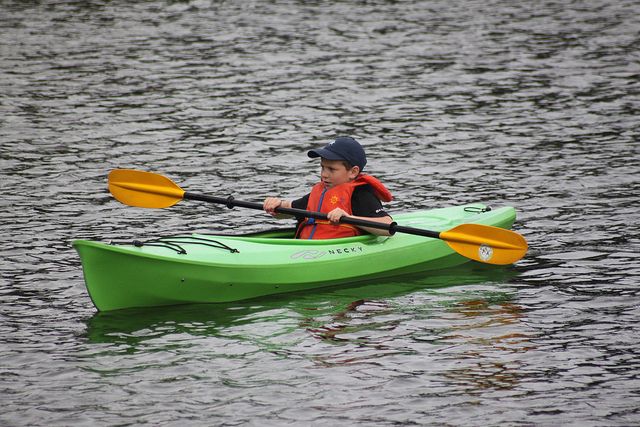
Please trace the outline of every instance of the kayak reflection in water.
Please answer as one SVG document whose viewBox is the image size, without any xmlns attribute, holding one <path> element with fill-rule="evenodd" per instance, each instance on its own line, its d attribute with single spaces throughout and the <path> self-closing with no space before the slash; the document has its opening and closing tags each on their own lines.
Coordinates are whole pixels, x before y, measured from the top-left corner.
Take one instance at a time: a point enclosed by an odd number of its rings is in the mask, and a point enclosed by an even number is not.
<svg viewBox="0 0 640 427">
<path fill-rule="evenodd" d="M 274 197 L 266 198 L 263 205 L 265 211 L 278 218 L 288 218 L 288 215 L 275 214 L 278 207 L 303 209 L 327 214 L 328 221 L 309 218 L 298 218 L 299 222 L 295 237 L 303 239 L 325 239 L 357 236 L 366 232 L 378 235 L 389 235 L 387 230 L 353 226 L 349 224 L 340 223 L 340 219 L 344 216 L 387 224 L 392 224 L 392 219 L 382 206 L 382 202 L 392 201 L 392 195 L 380 181 L 371 175 L 363 174 L 362 171 L 367 162 L 364 149 L 353 137 L 340 137 L 322 148 L 310 150 L 307 155 L 312 158 L 321 158 L 320 182 L 314 185 L 309 193 L 300 199 L 289 201 Z"/>
</svg>

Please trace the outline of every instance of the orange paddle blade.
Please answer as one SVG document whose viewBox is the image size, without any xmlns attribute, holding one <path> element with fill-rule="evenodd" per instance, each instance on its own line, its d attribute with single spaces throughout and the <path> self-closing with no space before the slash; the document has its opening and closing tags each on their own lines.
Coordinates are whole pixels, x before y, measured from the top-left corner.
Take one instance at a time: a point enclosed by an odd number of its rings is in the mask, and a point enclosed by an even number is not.
<svg viewBox="0 0 640 427">
<path fill-rule="evenodd" d="M 181 188 L 168 178 L 158 174 L 141 171 L 125 169 L 118 169 L 110 172 L 108 178 L 108 188 L 112 195 L 119 201 L 124 204 L 137 207 L 150 208 L 163 208 L 172 206 L 182 200 L 185 192 Z"/>
<path fill-rule="evenodd" d="M 526 240 L 519 234 L 515 232 L 497 227 L 477 224 L 462 224 L 440 234 L 440 238 L 444 240 L 451 248 L 460 254 L 471 259 L 485 263 L 504 265 L 514 263 L 520 259 L 526 254 L 528 247 Z"/>
</svg>

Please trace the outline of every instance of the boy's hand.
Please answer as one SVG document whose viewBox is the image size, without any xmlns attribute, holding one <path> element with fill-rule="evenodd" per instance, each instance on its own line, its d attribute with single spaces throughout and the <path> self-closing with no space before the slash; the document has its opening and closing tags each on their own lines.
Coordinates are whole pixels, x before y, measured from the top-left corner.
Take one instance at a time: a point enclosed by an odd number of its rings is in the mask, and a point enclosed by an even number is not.
<svg viewBox="0 0 640 427">
<path fill-rule="evenodd" d="M 344 216 L 348 216 L 348 213 L 340 208 L 335 208 L 334 210 L 330 211 L 327 215 L 328 220 L 334 225 L 337 225 L 342 217 Z"/>
<path fill-rule="evenodd" d="M 283 202 L 280 198 L 271 197 L 267 198 L 266 198 L 263 204 L 263 209 L 268 213 L 273 216 L 277 215 L 276 214 L 275 209 L 281 206 L 282 206 Z"/>
</svg>

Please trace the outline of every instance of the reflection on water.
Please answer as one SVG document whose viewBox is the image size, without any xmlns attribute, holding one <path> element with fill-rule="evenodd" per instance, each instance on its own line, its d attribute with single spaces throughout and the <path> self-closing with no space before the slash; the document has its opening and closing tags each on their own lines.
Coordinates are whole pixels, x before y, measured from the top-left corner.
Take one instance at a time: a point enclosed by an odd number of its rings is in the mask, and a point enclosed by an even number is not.
<svg viewBox="0 0 640 427">
<path fill-rule="evenodd" d="M 512 332 L 523 329 L 516 326 L 525 318 L 521 307 L 508 301 L 497 302 L 481 299 L 464 301 L 451 309 L 460 324 L 455 326 L 451 331 L 442 337 L 442 343 L 452 345 L 466 345 L 471 343 L 486 350 L 470 349 L 458 355 L 461 365 L 446 372 L 445 376 L 452 381 L 464 387 L 466 393 L 476 394 L 483 393 L 490 389 L 501 390 L 511 390 L 520 384 L 520 378 L 524 376 L 521 363 L 508 363 L 510 353 L 523 353 L 536 348 L 532 341 L 539 336 L 533 333 Z"/>
<path fill-rule="evenodd" d="M 634 1 L 543 2 L 336 2 L 317 4 L 307 2 L 111 1 L 72 2 L 0 0 L 0 367 L 2 425 L 228 424 L 359 425 L 472 425 L 525 424 L 636 425 L 640 420 L 638 345 L 640 254 L 638 195 L 640 190 L 638 33 L 640 8 Z M 531 243 L 527 257 L 512 268 L 454 273 L 224 305 L 178 307 L 104 314 L 96 313 L 84 288 L 79 259 L 69 244 L 73 239 L 128 240 L 195 232 L 251 232 L 275 226 L 267 215 L 191 202 L 163 210 L 132 209 L 116 203 L 105 190 L 108 170 L 125 167 L 161 172 L 193 191 L 260 201 L 268 194 L 297 197 L 318 178 L 317 164 L 303 153 L 340 135 L 355 135 L 368 149 L 368 171 L 385 182 L 397 198 L 389 207 L 390 213 L 470 202 L 517 207 L 516 229 Z"/>
</svg>

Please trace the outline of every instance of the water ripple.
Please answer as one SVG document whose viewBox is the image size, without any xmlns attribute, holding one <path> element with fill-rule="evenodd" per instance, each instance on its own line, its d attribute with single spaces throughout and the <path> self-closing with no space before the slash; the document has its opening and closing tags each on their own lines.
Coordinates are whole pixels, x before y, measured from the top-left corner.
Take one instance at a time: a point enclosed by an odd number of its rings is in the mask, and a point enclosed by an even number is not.
<svg viewBox="0 0 640 427">
<path fill-rule="evenodd" d="M 322 425 L 528 424 L 633 425 L 640 421 L 637 346 L 640 216 L 636 207 L 640 188 L 638 2 L 521 3 L 490 1 L 388 3 L 383 1 L 322 3 L 275 1 L 221 3 L 202 1 L 98 2 L 0 2 L 0 205 L 0 249 L 1 425 L 171 424 L 299 424 Z M 132 209 L 117 204 L 106 191 L 106 173 L 113 168 L 128 167 L 162 172 L 189 190 L 259 201 L 268 193 L 294 198 L 317 179 L 317 162 L 307 159 L 304 151 L 345 133 L 356 136 L 369 150 L 368 170 L 381 178 L 397 197 L 389 209 L 396 212 L 470 202 L 516 206 L 519 216 L 515 226 L 531 243 L 527 257 L 510 268 L 469 267 L 431 276 L 227 305 L 96 313 L 84 288 L 79 260 L 69 243 L 74 239 L 121 240 L 194 231 L 252 231 L 278 225 L 259 213 L 186 202 L 167 210 Z"/>
</svg>

